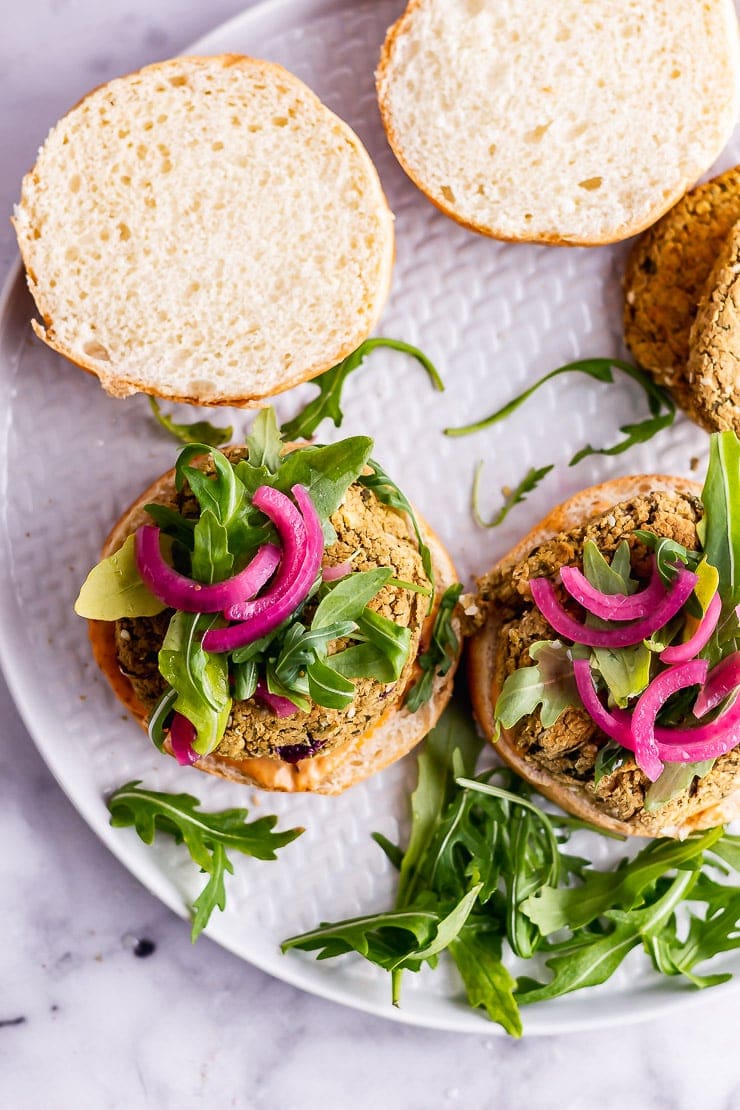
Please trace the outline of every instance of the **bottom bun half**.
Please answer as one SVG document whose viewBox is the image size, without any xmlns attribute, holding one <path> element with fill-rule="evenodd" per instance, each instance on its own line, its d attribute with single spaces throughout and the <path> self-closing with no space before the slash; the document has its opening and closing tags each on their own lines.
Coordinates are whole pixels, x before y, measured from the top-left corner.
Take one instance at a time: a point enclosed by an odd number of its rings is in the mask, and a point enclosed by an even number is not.
<svg viewBox="0 0 740 1110">
<path fill-rule="evenodd" d="M 547 798 L 571 814 L 605 830 L 623 835 L 684 837 L 695 831 L 726 823 L 740 817 L 740 779 L 736 779 L 736 787 L 720 801 L 692 811 L 677 819 L 662 817 L 660 809 L 653 813 L 641 812 L 634 821 L 623 821 L 609 814 L 595 799 L 588 785 L 557 778 L 519 747 L 511 730 L 502 729 L 494 748 L 503 761 Z M 496 566 L 500 570 L 513 567 L 539 546 L 563 532 L 578 528 L 621 502 L 652 492 L 667 492 L 698 495 L 702 487 L 692 481 L 660 475 L 618 478 L 584 490 L 555 508 L 526 535 Z M 495 705 L 501 690 L 495 676 L 499 634 L 503 621 L 493 605 L 485 624 L 469 642 L 468 669 L 471 698 L 476 719 L 487 738 L 495 736 Z"/>
<path fill-rule="evenodd" d="M 435 677 L 431 699 L 412 714 L 401 702 L 405 690 L 399 691 L 400 696 L 363 735 L 324 754 L 319 754 L 293 764 L 265 757 L 233 759 L 214 752 L 192 764 L 198 769 L 238 783 L 275 791 L 338 794 L 388 766 L 412 750 L 437 722 L 450 699 L 458 661 L 457 657 L 447 674 Z M 115 649 L 115 622 L 92 620 L 88 622 L 93 656 L 115 694 L 142 727 L 147 728 L 147 709 L 138 698 L 130 681 L 120 669 Z M 174 471 L 170 471 L 155 482 L 132 504 L 115 525 L 104 544 L 101 556 L 106 557 L 120 548 L 126 539 L 142 524 L 150 521 L 143 506 L 171 495 L 174 488 Z M 431 551 L 437 596 L 458 580 L 455 568 L 445 548 L 421 518 L 417 515 L 424 538 Z M 422 648 L 428 644 L 434 620 L 433 611 L 426 619 L 421 638 Z M 459 620 L 455 614 L 452 623 L 461 643 Z M 166 740 L 165 750 L 172 755 Z"/>
</svg>

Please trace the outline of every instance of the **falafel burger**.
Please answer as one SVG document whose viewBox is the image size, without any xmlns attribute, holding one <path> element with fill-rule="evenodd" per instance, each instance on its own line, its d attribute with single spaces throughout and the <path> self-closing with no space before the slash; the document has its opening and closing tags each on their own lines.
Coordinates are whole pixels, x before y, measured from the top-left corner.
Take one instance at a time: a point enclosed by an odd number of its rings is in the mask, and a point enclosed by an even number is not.
<svg viewBox="0 0 740 1110">
<path fill-rule="evenodd" d="M 371 458 L 372 440 L 356 436 L 330 446 L 302 445 L 286 451 L 271 408 L 258 414 L 245 445 L 220 451 L 200 443 L 182 449 L 175 467 L 142 494 L 115 525 L 75 604 L 76 613 L 89 619 L 93 655 L 116 694 L 147 729 L 153 744 L 183 764 L 246 784 L 282 791 L 340 792 L 406 754 L 429 731 L 449 699 L 459 652 L 456 572 L 447 554 L 379 464 Z"/>
<path fill-rule="evenodd" d="M 542 793 L 572 814 L 604 829 L 628 835 L 681 837 L 740 816 L 740 442 L 732 431 L 711 436 L 709 467 L 703 489 L 693 481 L 663 476 L 622 477 L 583 491 L 556 508 L 479 582 L 478 629 L 470 645 L 469 671 L 475 716 L 505 761 Z"/>
</svg>

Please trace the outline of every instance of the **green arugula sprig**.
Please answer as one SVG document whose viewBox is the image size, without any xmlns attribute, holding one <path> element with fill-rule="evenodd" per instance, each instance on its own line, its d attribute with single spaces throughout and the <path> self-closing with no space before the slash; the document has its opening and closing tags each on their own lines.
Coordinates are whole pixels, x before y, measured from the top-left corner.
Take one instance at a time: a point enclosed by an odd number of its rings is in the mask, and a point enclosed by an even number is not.
<svg viewBox="0 0 740 1110">
<path fill-rule="evenodd" d="M 348 376 L 360 366 L 368 354 L 380 347 L 389 348 L 406 354 L 417 360 L 426 371 L 434 388 L 439 391 L 444 391 L 444 385 L 438 372 L 433 364 L 421 350 L 403 341 L 388 338 L 376 337 L 367 340 L 335 367 L 321 374 L 313 383 L 319 387 L 319 395 L 311 401 L 291 420 L 282 425 L 282 433 L 287 440 L 310 439 L 324 419 L 331 419 L 337 428 L 341 425 L 343 418 L 341 403 L 342 390 Z"/>
<path fill-rule="evenodd" d="M 233 426 L 221 427 L 214 425 L 207 421 L 197 421 L 189 423 L 177 423 L 171 417 L 163 412 L 155 397 L 149 395 L 149 403 L 154 417 L 160 426 L 179 441 L 186 444 L 193 443 L 202 443 L 213 447 L 217 447 L 229 442 L 233 435 Z"/>
<path fill-rule="evenodd" d="M 597 447 L 587 444 L 570 459 L 569 465 L 573 466 L 586 457 L 597 454 L 614 456 L 623 453 L 635 445 L 647 441 L 674 422 L 676 407 L 671 395 L 639 368 L 615 358 L 593 358 L 571 362 L 548 373 L 508 403 L 485 418 L 464 426 L 445 428 L 445 434 L 452 437 L 469 435 L 499 423 L 514 412 L 546 383 L 565 374 L 580 373 L 600 382 L 610 384 L 614 382 L 613 369 L 619 370 L 636 382 L 644 392 L 650 415 L 645 420 L 621 426 L 619 430 L 623 433 L 623 438 L 610 447 Z M 481 463 L 475 471 L 472 494 L 473 514 L 478 524 L 484 527 L 494 527 L 502 523 L 511 508 L 525 499 L 526 495 L 534 490 L 553 468 L 554 464 L 531 468 L 505 500 L 503 506 L 489 523 L 483 519 L 478 508 Z"/>
<path fill-rule="evenodd" d="M 684 976 L 694 987 L 707 987 L 726 980 L 727 974 L 701 975 L 694 968 L 720 953 L 740 947 L 740 890 L 716 878 L 740 860 L 740 839 L 716 829 L 683 841 L 657 840 L 610 870 L 598 870 L 562 848 L 573 831 L 590 827 L 562 815 L 542 812 L 530 788 L 506 770 L 487 771 L 472 779 L 480 744 L 466 716 L 453 707 L 429 736 L 420 757 L 418 785 L 411 798 L 412 824 L 405 852 L 378 834 L 374 836 L 400 874 L 394 909 L 321 926 L 284 942 L 283 951 L 296 948 L 330 958 L 353 951 L 392 973 L 392 1001 L 399 1003 L 402 972 L 435 965 L 445 949 L 458 967 L 470 1003 L 517 1037 L 523 1032 L 519 1006 L 552 998 L 608 980 L 631 950 L 643 946 L 658 973 Z M 535 957 L 536 974 L 551 972 L 544 982 L 532 977 L 514 978 L 507 966 L 509 950 L 524 959 Z M 688 933 L 681 927 L 688 915 Z"/>
<path fill-rule="evenodd" d="M 232 809 L 215 812 L 200 811 L 200 801 L 192 795 L 155 792 L 140 787 L 140 781 L 136 780 L 128 783 L 115 791 L 107 800 L 111 825 L 118 828 L 134 827 L 141 840 L 151 845 L 158 830 L 173 837 L 177 843 L 184 843 L 192 859 L 208 877 L 206 884 L 192 906 L 192 927 L 191 938 L 194 942 L 206 926 L 214 909 L 224 910 L 226 904 L 225 873 L 233 873 L 233 865 L 227 852 L 234 851 L 263 860 L 275 860 L 277 851 L 298 837 L 305 830 L 297 828 L 274 832 L 277 816 L 265 816 L 247 824 L 248 810 Z"/>
<path fill-rule="evenodd" d="M 640 422 L 621 426 L 619 430 L 623 433 L 625 438 L 614 445 L 606 448 L 595 448 L 589 444 L 577 452 L 570 461 L 571 467 L 586 457 L 595 454 L 615 455 L 623 453 L 636 444 L 647 441 L 659 431 L 671 425 L 675 417 L 675 403 L 669 393 L 658 385 L 643 371 L 637 367 L 615 358 L 592 358 L 572 362 L 549 372 L 511 401 L 487 417 L 465 426 L 444 429 L 447 436 L 464 436 L 484 429 L 504 420 L 522 405 L 541 387 L 553 379 L 566 374 L 582 373 L 599 382 L 612 384 L 614 380 L 612 369 L 618 369 L 640 385 L 647 401 L 650 417 Z"/>
<path fill-rule="evenodd" d="M 406 694 L 405 707 L 413 713 L 430 700 L 433 692 L 435 677 L 443 677 L 448 674 L 458 654 L 459 641 L 452 624 L 452 616 L 463 589 L 462 583 L 455 583 L 447 588 L 442 595 L 435 618 L 429 647 L 418 656 L 417 663 L 423 673 Z"/>
<path fill-rule="evenodd" d="M 476 466 L 471 495 L 471 506 L 473 515 L 476 522 L 480 527 L 488 529 L 498 527 L 506 518 L 514 506 L 525 501 L 528 494 L 533 491 L 554 467 L 553 463 L 540 468 L 531 468 L 517 486 L 506 493 L 502 504 L 500 508 L 488 522 L 484 519 L 479 509 L 480 495 L 480 485 L 485 464 L 482 459 Z"/>
</svg>

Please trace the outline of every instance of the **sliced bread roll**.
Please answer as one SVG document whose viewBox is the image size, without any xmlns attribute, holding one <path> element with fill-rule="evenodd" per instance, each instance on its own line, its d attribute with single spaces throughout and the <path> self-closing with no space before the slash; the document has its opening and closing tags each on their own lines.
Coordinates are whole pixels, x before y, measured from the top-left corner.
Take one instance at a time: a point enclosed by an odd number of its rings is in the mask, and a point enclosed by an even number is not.
<svg viewBox="0 0 740 1110">
<path fill-rule="evenodd" d="M 236 55 L 176 58 L 112 81 L 93 91 L 54 127 L 24 183 L 14 222 L 30 288 L 44 322 L 33 326 L 44 342 L 99 378 L 105 389 L 119 397 L 139 391 L 198 404 L 248 405 L 326 371 L 358 346 L 375 326 L 388 292 L 393 259 L 393 221 L 371 160 L 354 132 L 325 107 L 303 83 L 277 65 Z"/>
<path fill-rule="evenodd" d="M 737 115 L 739 70 L 737 28 L 733 0 L 622 0 L 528 0 L 411 0 L 404 16 L 388 31 L 377 76 L 380 108 L 391 145 L 406 172 L 439 208 L 463 225 L 496 238 L 566 244 L 601 244 L 623 239 L 652 224 L 710 166 L 730 136 Z"/>
<path fill-rule="evenodd" d="M 366 732 L 351 741 L 296 763 L 261 757 L 230 758 L 217 750 L 193 764 L 197 769 L 243 784 L 281 792 L 310 792 L 335 795 L 360 782 L 393 763 L 411 751 L 435 725 L 450 699 L 460 652 L 446 675 L 435 675 L 431 698 L 412 713 L 404 704 L 405 689 L 393 690 L 387 708 Z M 146 728 L 148 711 L 138 697 L 130 680 L 122 671 L 117 657 L 114 621 L 89 620 L 88 624 L 93 656 L 114 693 L 142 727 Z M 144 508 L 149 503 L 168 502 L 174 491 L 174 471 L 168 471 L 148 487 L 124 513 L 114 526 L 103 546 L 102 557 L 113 554 L 140 525 L 151 520 Z M 454 564 L 441 542 L 417 514 L 424 538 L 431 551 L 437 598 L 458 579 Z M 421 641 L 426 647 L 431 637 L 437 607 L 425 618 Z M 459 616 L 455 613 L 452 620 L 461 650 L 462 640 Z M 421 676 L 420 669 L 414 665 L 411 681 Z M 167 740 L 165 749 L 172 754 Z"/>
</svg>

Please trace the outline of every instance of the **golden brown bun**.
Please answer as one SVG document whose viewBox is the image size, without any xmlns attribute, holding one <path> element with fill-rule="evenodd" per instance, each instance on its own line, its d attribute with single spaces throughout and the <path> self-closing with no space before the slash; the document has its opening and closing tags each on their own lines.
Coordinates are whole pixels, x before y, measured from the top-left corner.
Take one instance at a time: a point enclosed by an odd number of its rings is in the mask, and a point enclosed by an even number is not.
<svg viewBox="0 0 740 1110">
<path fill-rule="evenodd" d="M 524 755 L 516 745 L 510 731 L 503 729 L 494 749 L 507 764 L 546 797 L 568 812 L 603 829 L 624 835 L 683 837 L 694 831 L 730 821 L 740 816 L 740 786 L 718 804 L 712 804 L 674 824 L 665 824 L 666 819 L 659 810 L 654 814 L 641 813 L 639 824 L 632 824 L 607 815 L 595 802 L 586 788 L 576 783 L 568 784 L 561 782 Z M 584 490 L 555 508 L 541 521 L 497 564 L 498 568 L 512 566 L 524 559 L 533 549 L 563 531 L 578 527 L 618 503 L 639 495 L 659 491 L 698 494 L 701 487 L 693 481 L 661 475 L 622 477 Z M 475 717 L 487 737 L 493 736 L 495 729 L 494 709 L 500 690 L 494 680 L 497 640 L 501 619 L 492 608 L 485 626 L 469 641 L 468 670 L 471 695 Z"/>
<path fill-rule="evenodd" d="M 392 704 L 372 729 L 356 740 L 327 752 L 292 764 L 265 758 L 230 759 L 214 752 L 193 764 L 200 770 L 247 785 L 285 792 L 309 791 L 325 794 L 337 794 L 386 767 L 408 753 L 433 727 L 450 699 L 457 663 L 456 659 L 446 676 L 435 678 L 432 698 L 414 714 L 396 703 Z M 129 680 L 120 670 L 116 654 L 113 622 L 90 620 L 89 632 L 94 658 L 117 696 L 142 726 L 146 727 L 147 711 L 136 695 Z M 142 524 L 151 521 L 143 506 L 170 496 L 175 488 L 173 470 L 161 476 L 129 507 L 112 529 L 103 546 L 101 557 L 111 555 Z M 455 568 L 444 547 L 424 522 L 420 520 L 422 531 L 432 553 L 437 595 L 458 580 Z M 429 614 L 422 635 L 422 644 L 428 643 L 435 614 Z M 453 619 L 460 640 L 459 623 Z"/>
</svg>

